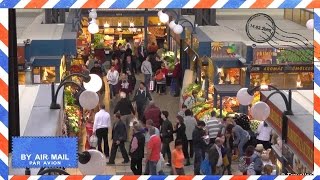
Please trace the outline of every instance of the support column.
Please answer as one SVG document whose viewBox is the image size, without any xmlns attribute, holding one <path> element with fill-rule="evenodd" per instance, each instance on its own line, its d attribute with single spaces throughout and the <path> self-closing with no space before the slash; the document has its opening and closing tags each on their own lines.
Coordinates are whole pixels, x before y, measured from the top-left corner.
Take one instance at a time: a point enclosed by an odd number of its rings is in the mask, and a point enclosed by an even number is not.
<svg viewBox="0 0 320 180">
<path fill-rule="evenodd" d="M 144 42 L 145 50 L 147 48 L 148 44 L 148 34 L 147 30 L 148 24 L 148 18 L 147 11 L 149 10 L 145 9 L 145 13 L 146 12 L 144 16 Z"/>
<path fill-rule="evenodd" d="M 18 70 L 17 49 L 17 44 L 16 23 L 16 10 L 14 9 L 9 9 L 9 152 L 12 152 L 12 136 L 20 136 L 20 129 L 19 108 L 19 101 L 18 80 Z"/>
</svg>

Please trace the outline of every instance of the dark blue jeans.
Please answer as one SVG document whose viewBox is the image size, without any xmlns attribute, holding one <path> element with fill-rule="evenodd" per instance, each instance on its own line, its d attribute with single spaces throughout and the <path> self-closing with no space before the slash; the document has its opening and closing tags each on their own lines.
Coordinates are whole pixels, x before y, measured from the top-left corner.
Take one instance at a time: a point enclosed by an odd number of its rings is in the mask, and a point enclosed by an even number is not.
<svg viewBox="0 0 320 180">
<path fill-rule="evenodd" d="M 199 148 L 194 148 L 194 175 L 201 175 L 200 173 L 200 169 L 201 163 L 203 159 L 203 150 Z"/>
<path fill-rule="evenodd" d="M 156 161 L 151 161 L 149 159 L 146 165 L 146 167 L 145 174 L 150 175 L 157 175 L 157 169 L 156 171 L 157 167 L 156 169 L 157 163 Z"/>
</svg>

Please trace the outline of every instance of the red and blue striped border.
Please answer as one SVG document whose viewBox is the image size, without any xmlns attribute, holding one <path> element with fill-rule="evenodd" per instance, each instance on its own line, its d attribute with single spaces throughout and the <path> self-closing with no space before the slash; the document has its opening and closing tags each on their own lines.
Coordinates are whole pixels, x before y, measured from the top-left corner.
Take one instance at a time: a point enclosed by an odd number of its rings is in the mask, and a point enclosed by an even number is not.
<svg viewBox="0 0 320 180">
<path fill-rule="evenodd" d="M 227 180 L 231 179 L 238 180 L 250 179 L 255 180 L 292 180 L 303 180 L 320 179 L 320 170 L 320 9 L 315 9 L 315 18 L 314 40 L 315 50 L 314 54 L 315 66 L 315 73 L 314 84 L 315 88 L 314 95 L 314 158 L 314 176 L 9 176 L 8 173 L 8 80 L 8 8 L 320 8 L 320 0 L 0 0 L 0 12 L 1 16 L 0 21 L 0 179 L 22 180 L 54 179 L 78 180 L 82 179 L 93 180 L 107 179 L 118 180 L 169 180 L 173 179 L 190 180 L 224 179 Z"/>
</svg>

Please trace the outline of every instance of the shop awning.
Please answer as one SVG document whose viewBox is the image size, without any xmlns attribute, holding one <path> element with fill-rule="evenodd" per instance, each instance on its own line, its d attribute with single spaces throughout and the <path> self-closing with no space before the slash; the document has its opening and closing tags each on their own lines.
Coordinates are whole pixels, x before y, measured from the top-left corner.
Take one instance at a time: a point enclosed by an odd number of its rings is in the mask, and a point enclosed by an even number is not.
<svg viewBox="0 0 320 180">
<path fill-rule="evenodd" d="M 310 107 L 313 107 L 313 103 L 311 101 L 304 97 L 296 91 L 292 91 L 292 110 L 294 115 L 291 115 L 287 117 L 299 128 L 309 139 L 313 141 L 313 132 L 314 134 L 313 127 L 313 115 L 314 114 L 310 113 Z M 281 96 L 278 94 L 274 94 L 270 99 L 271 103 L 275 105 L 281 112 L 285 112 L 286 108 Z M 265 91 L 261 93 L 266 97 L 267 97 L 274 91 Z M 299 100 L 301 99 L 305 99 L 303 101 Z M 286 91 L 281 91 L 284 92 L 286 95 Z"/>
<path fill-rule="evenodd" d="M 243 87 L 240 85 L 228 85 L 222 84 L 220 85 L 216 85 L 214 86 L 215 90 L 215 93 L 219 94 L 217 95 L 226 96 L 236 96 L 237 92 Z"/>
<path fill-rule="evenodd" d="M 32 66 L 36 67 L 49 66 L 60 66 L 61 62 L 61 60 L 62 56 L 35 56 L 31 58 L 31 60 Z"/>
</svg>

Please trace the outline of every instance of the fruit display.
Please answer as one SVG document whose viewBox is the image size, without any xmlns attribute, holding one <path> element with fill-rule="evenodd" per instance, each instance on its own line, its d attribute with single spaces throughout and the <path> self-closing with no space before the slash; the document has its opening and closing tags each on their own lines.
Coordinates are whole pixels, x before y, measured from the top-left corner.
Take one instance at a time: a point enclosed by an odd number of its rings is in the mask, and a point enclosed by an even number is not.
<svg viewBox="0 0 320 180">
<path fill-rule="evenodd" d="M 64 90 L 64 98 L 65 106 L 64 104 L 65 109 L 65 113 L 66 117 L 65 121 L 67 129 L 67 134 L 70 135 L 74 134 L 76 135 L 79 133 L 81 125 L 81 111 L 79 106 L 77 105 L 76 104 L 76 99 L 74 96 L 75 93 L 77 93 L 76 89 L 74 87 L 70 86 L 66 86 L 66 87 Z"/>
<path fill-rule="evenodd" d="M 193 111 L 194 117 L 198 120 L 205 120 L 211 116 L 211 112 L 214 111 L 216 112 L 216 116 L 219 117 L 220 115 L 220 109 L 215 108 L 213 107 L 213 103 L 212 101 L 209 101 L 205 102 L 198 102 L 192 109 L 192 113 Z M 222 116 L 223 118 L 227 116 L 228 112 L 223 110 L 222 112 Z"/>
<path fill-rule="evenodd" d="M 250 120 L 250 125 L 251 129 L 253 132 L 257 132 L 258 126 L 260 125 L 261 121 L 257 120 Z"/>
<path fill-rule="evenodd" d="M 170 51 L 167 51 L 162 54 L 163 59 L 167 61 L 167 64 L 169 71 L 173 71 L 175 66 L 175 57 L 174 52 Z"/>
<path fill-rule="evenodd" d="M 201 92 L 201 85 L 194 83 L 191 84 L 187 87 L 185 89 L 183 95 L 183 99 L 185 99 L 190 96 L 191 96 L 193 91 L 199 92 L 198 97 L 202 97 L 203 92 Z"/>
</svg>

